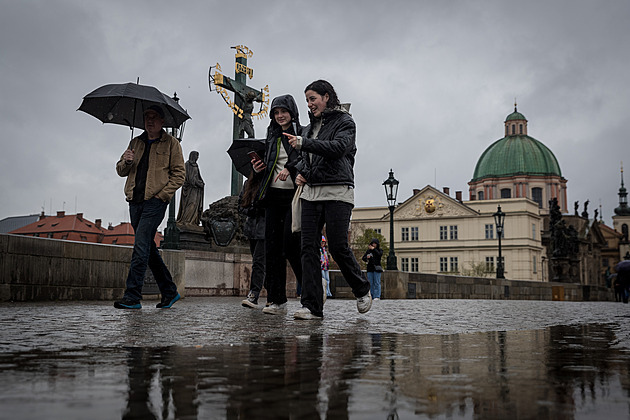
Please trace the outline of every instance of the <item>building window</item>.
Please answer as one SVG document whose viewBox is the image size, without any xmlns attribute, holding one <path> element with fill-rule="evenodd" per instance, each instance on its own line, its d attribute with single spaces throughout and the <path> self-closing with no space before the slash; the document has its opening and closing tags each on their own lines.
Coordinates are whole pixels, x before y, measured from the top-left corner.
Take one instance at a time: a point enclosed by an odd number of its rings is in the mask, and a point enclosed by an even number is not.
<svg viewBox="0 0 630 420">
<path fill-rule="evenodd" d="M 458 238 L 458 226 L 456 225 L 451 225 L 453 226 L 449 226 L 450 230 L 450 240 L 457 240 Z"/>
<path fill-rule="evenodd" d="M 534 256 L 532 260 L 532 269 L 533 273 L 537 273 L 537 265 L 536 256 Z"/>
<path fill-rule="evenodd" d="M 376 233 L 381 234 L 381 228 L 377 228 L 373 229 L 375 232 Z"/>
<path fill-rule="evenodd" d="M 405 258 L 401 258 L 401 271 L 405 272 L 409 271 L 409 258 L 403 257 Z"/>
<path fill-rule="evenodd" d="M 542 208 L 543 204 L 542 192 L 542 188 L 535 187 L 537 188 L 532 188 L 532 200 L 539 204 L 539 208 Z"/>
<path fill-rule="evenodd" d="M 34 237 L 38 237 L 41 235 L 38 233 L 33 234 Z"/>
<path fill-rule="evenodd" d="M 448 270 L 448 258 L 446 257 L 440 257 L 440 272 L 447 272 Z"/>
<path fill-rule="evenodd" d="M 532 224 L 532 239 L 536 240 L 536 224 Z"/>
<path fill-rule="evenodd" d="M 83 241 L 87 241 L 87 237 L 84 235 L 80 235 L 80 239 Z"/>
<path fill-rule="evenodd" d="M 401 241 L 409 241 L 409 229 L 408 227 L 405 227 L 401 228 Z"/>
<path fill-rule="evenodd" d="M 411 258 L 411 272 L 419 272 L 419 259 L 417 258 Z"/>
<path fill-rule="evenodd" d="M 515 131 L 516 126 L 514 123 L 512 126 L 512 133 L 513 135 L 516 134 Z"/>
<path fill-rule="evenodd" d="M 605 267 L 609 267 L 609 259 L 607 258 L 602 258 L 602 266 Z"/>
<path fill-rule="evenodd" d="M 479 191 L 477 195 L 478 196 L 478 200 L 483 200 L 484 198 L 484 193 L 483 191 Z"/>
<path fill-rule="evenodd" d="M 495 270 L 494 261 L 494 257 L 485 257 L 485 267 L 487 272 L 492 272 Z"/>
<path fill-rule="evenodd" d="M 450 257 L 450 271 L 453 272 L 458 272 L 458 257 Z"/>
<path fill-rule="evenodd" d="M 68 238 L 68 234 L 64 234 L 61 239 L 65 239 L 64 240 Z"/>
<path fill-rule="evenodd" d="M 503 189 L 501 189 L 500 194 L 501 194 L 501 198 L 511 198 L 511 189 L 505 188 Z"/>
<path fill-rule="evenodd" d="M 419 231 L 418 227 L 412 227 L 411 230 L 411 241 L 418 241 L 419 239 Z"/>
<path fill-rule="evenodd" d="M 114 245 L 117 243 L 117 239 L 114 239 L 112 242 L 113 246 Z"/>
<path fill-rule="evenodd" d="M 492 224 L 485 224 L 485 239 L 494 239 L 494 225 Z"/>
<path fill-rule="evenodd" d="M 447 233 L 448 235 L 448 227 L 446 226 L 440 226 L 440 240 L 447 240 L 448 238 Z"/>
<path fill-rule="evenodd" d="M 48 238 L 53 238 L 53 233 L 51 232 L 50 231 L 47 235 Z"/>
<path fill-rule="evenodd" d="M 519 124 L 519 134 L 523 134 L 523 124 Z"/>
</svg>

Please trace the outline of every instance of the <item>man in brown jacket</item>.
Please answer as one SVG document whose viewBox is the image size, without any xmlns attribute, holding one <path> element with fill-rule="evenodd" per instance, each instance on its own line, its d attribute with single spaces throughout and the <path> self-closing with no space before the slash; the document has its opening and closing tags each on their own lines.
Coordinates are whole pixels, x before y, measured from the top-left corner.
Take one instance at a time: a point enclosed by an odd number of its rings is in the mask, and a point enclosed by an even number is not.
<svg viewBox="0 0 630 420">
<path fill-rule="evenodd" d="M 164 112 L 161 107 L 154 105 L 146 109 L 144 113 L 145 131 L 139 136 L 132 139 L 129 145 L 116 165 L 118 176 L 127 177 L 124 190 L 129 206 L 131 223 L 135 233 L 135 239 L 130 269 L 126 282 L 126 289 L 122 299 L 114 303 L 115 307 L 121 309 L 141 309 L 143 279 L 148 265 L 153 274 L 162 297 L 161 302 L 157 304 L 157 308 L 170 308 L 180 297 L 171 275 L 160 255 L 154 240 L 157 229 L 163 220 L 168 204 L 178 188 L 183 185 L 185 178 L 185 168 L 182 150 L 178 140 L 163 130 Z"/>
</svg>

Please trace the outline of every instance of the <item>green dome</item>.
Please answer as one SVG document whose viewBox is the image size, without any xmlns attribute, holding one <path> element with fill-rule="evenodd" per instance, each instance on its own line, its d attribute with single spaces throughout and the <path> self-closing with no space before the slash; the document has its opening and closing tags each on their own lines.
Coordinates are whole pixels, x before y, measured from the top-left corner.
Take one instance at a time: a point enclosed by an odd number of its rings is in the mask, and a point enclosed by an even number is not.
<svg viewBox="0 0 630 420">
<path fill-rule="evenodd" d="M 524 115 L 516 111 L 507 116 L 505 122 L 509 121 L 518 120 L 523 120 L 527 121 Z"/>
<path fill-rule="evenodd" d="M 487 178 L 497 178 L 518 175 L 529 175 L 546 176 L 553 175 L 562 176 L 559 165 L 553 153 L 541 142 L 527 135 L 511 135 L 496 141 L 486 149 L 479 159 L 475 168 L 472 182 Z M 508 117 L 519 114 L 515 112 Z"/>
</svg>

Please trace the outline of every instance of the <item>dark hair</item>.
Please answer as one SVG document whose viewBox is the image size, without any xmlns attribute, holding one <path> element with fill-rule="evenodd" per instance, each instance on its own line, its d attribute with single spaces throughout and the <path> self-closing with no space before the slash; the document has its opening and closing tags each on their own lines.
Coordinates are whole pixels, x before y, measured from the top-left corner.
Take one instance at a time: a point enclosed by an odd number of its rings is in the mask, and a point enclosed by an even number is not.
<svg viewBox="0 0 630 420">
<path fill-rule="evenodd" d="M 305 88 L 304 92 L 312 90 L 322 96 L 326 94 L 330 95 L 327 104 L 327 108 L 335 108 L 341 105 L 337 95 L 332 85 L 327 81 L 319 79 L 311 83 Z"/>
<path fill-rule="evenodd" d="M 248 178 L 243 187 L 243 193 L 240 204 L 241 208 L 246 208 L 250 206 L 254 203 L 256 195 L 260 187 L 262 179 L 263 179 L 262 172 L 259 174 L 255 173 L 252 169 Z"/>
</svg>

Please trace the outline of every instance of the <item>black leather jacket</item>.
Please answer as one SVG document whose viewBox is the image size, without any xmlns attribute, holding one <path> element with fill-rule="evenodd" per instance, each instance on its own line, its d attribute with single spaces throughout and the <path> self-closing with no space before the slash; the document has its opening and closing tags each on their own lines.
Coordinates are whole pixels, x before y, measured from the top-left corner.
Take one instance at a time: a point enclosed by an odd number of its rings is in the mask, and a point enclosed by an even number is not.
<svg viewBox="0 0 630 420">
<path fill-rule="evenodd" d="M 310 112 L 311 124 L 302 131 L 307 134 L 302 140 L 301 151 L 301 158 L 297 165 L 297 170 L 306 179 L 308 184 L 312 186 L 325 185 L 346 185 L 354 187 L 354 176 L 353 169 L 356 152 L 356 128 L 354 120 L 348 112 L 340 108 L 326 109 L 322 114 L 322 125 L 316 138 L 311 138 L 314 118 Z"/>
</svg>

